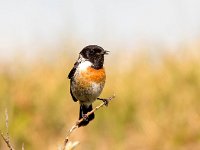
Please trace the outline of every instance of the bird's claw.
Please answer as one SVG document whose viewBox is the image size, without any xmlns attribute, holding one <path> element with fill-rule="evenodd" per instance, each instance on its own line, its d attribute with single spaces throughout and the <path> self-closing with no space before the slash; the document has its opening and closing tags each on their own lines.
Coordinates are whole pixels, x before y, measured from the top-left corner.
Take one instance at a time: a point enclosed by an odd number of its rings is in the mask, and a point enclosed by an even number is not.
<svg viewBox="0 0 200 150">
<path fill-rule="evenodd" d="M 103 101 L 105 106 L 108 106 L 109 102 L 109 100 L 108 99 L 100 98 L 96 98 L 99 100 Z"/>
<path fill-rule="evenodd" d="M 87 114 L 83 114 L 82 117 L 84 121 L 87 121 L 88 119 L 88 115 Z"/>
<path fill-rule="evenodd" d="M 105 99 L 103 101 L 106 107 L 107 105 L 108 107 L 109 101 L 110 100 Z"/>
</svg>

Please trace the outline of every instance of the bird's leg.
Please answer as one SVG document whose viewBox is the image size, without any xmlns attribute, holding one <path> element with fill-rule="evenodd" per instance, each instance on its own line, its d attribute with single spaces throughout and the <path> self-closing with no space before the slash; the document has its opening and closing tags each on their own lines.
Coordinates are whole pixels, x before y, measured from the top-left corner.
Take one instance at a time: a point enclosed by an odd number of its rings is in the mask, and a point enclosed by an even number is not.
<svg viewBox="0 0 200 150">
<path fill-rule="evenodd" d="M 103 101 L 106 107 L 107 105 L 108 107 L 109 100 L 105 98 L 96 98 L 99 100 Z"/>
</svg>

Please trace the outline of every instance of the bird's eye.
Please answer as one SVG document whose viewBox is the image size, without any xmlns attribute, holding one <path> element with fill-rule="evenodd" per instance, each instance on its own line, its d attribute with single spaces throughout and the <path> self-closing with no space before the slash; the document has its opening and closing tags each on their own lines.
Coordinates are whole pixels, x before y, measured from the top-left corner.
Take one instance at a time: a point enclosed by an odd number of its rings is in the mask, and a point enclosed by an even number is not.
<svg viewBox="0 0 200 150">
<path fill-rule="evenodd" d="M 94 55 L 95 51 L 94 53 L 94 50 L 91 50 L 90 53 L 90 55 Z"/>
</svg>

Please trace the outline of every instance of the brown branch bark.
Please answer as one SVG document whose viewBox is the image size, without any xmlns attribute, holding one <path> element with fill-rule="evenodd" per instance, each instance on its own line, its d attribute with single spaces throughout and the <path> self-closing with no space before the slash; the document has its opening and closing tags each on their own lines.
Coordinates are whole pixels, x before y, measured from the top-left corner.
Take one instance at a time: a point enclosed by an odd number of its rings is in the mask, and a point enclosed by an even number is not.
<svg viewBox="0 0 200 150">
<path fill-rule="evenodd" d="M 2 133 L 0 129 L 2 139 L 3 139 L 7 146 L 10 150 L 14 150 L 13 146 L 11 144 L 9 135 L 8 130 L 8 113 L 6 108 L 5 113 L 5 117 L 6 131 L 6 136 L 4 136 L 3 131 Z"/>
<path fill-rule="evenodd" d="M 75 125 L 72 126 L 68 132 L 65 138 L 62 150 L 65 150 L 65 148 L 68 142 L 69 142 L 69 138 L 73 131 L 75 131 L 78 127 L 80 123 L 85 119 L 82 118 L 76 122 Z M 88 117 L 90 115 L 105 105 L 106 107 L 108 105 L 108 101 L 109 103 L 114 97 L 115 99 L 115 95 L 112 96 L 108 98 L 103 99 L 99 98 L 98 99 L 103 101 L 103 103 L 102 103 L 96 107 L 91 111 L 86 114 Z"/>
</svg>

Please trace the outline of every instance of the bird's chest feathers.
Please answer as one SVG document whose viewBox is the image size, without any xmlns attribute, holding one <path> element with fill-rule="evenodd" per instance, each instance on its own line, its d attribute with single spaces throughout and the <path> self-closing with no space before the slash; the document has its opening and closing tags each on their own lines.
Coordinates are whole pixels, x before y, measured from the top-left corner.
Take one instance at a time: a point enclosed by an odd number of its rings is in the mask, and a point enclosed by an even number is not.
<svg viewBox="0 0 200 150">
<path fill-rule="evenodd" d="M 80 64 L 77 71 L 76 78 L 80 81 L 90 83 L 99 83 L 103 82 L 101 83 L 105 82 L 106 77 L 104 68 L 99 69 L 95 69 L 91 67 L 92 64 L 91 63 L 86 61 L 86 62 Z"/>
<path fill-rule="evenodd" d="M 95 69 L 90 66 L 93 65 L 89 62 L 85 62 L 81 64 L 80 63 L 75 73 L 74 77 L 72 81 L 72 85 L 71 89 L 73 93 L 76 97 L 81 103 L 87 103 L 91 104 L 91 102 L 95 100 L 100 94 L 103 89 L 105 82 L 106 77 L 105 73 L 104 68 L 99 69 Z"/>
</svg>

